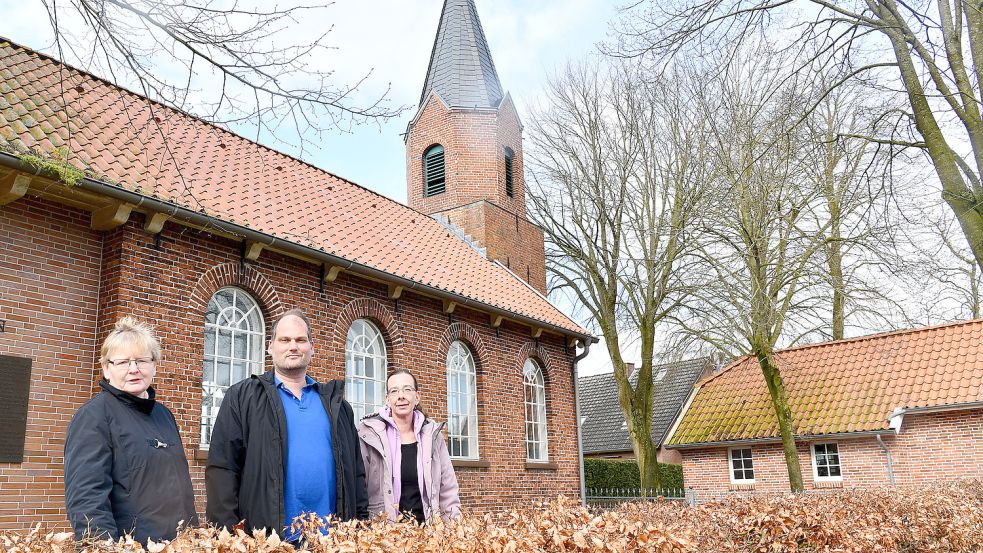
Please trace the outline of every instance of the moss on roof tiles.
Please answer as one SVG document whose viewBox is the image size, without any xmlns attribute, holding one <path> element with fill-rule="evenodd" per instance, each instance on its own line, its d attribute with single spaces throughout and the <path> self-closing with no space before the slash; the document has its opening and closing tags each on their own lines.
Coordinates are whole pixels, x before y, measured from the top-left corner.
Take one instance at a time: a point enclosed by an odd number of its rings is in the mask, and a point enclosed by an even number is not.
<svg viewBox="0 0 983 553">
<path fill-rule="evenodd" d="M 983 319 L 947 325 L 881 334 L 788 349 L 781 352 L 783 378 L 786 382 L 794 423 L 802 433 L 821 434 L 877 430 L 886 430 L 891 413 L 897 407 L 945 405 L 983 399 L 983 388 L 975 398 L 964 393 L 982 378 L 983 368 L 976 360 L 983 357 L 980 340 Z M 742 358 L 701 384 L 689 408 L 683 415 L 669 443 L 674 445 L 777 437 L 777 423 L 759 366 L 748 358 Z M 928 366 L 944 368 L 927 377 L 923 374 Z M 736 391 L 744 392 L 743 402 L 733 401 Z M 938 354 L 930 364 L 926 353 L 931 350 Z"/>
</svg>

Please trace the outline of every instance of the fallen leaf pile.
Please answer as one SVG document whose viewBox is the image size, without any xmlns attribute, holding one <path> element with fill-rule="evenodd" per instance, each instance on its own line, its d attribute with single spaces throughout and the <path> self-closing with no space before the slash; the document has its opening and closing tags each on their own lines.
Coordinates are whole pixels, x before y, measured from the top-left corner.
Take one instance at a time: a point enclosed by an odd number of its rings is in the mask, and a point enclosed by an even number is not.
<svg viewBox="0 0 983 553">
<path fill-rule="evenodd" d="M 466 515 L 460 520 L 420 526 L 410 523 L 392 524 L 380 518 L 370 522 L 332 522 L 327 536 L 318 530 L 325 523 L 313 516 L 297 520 L 294 525 L 306 536 L 298 549 L 315 553 L 400 551 L 426 553 L 543 552 L 762 552 L 983 552 L 983 479 L 916 488 L 896 488 L 803 495 L 780 494 L 743 498 L 734 497 L 694 507 L 671 501 L 627 503 L 613 510 L 597 512 L 581 507 L 577 501 L 562 497 L 547 503 L 509 511 Z M 45 532 L 40 525 L 26 534 L 0 533 L 0 548 L 11 553 L 111 553 L 148 551 L 152 553 L 288 553 L 298 550 L 276 536 L 258 531 L 250 534 L 238 529 L 231 532 L 205 527 L 183 529 L 172 542 L 148 543 L 146 549 L 133 540 L 77 542 L 69 532 Z"/>
</svg>

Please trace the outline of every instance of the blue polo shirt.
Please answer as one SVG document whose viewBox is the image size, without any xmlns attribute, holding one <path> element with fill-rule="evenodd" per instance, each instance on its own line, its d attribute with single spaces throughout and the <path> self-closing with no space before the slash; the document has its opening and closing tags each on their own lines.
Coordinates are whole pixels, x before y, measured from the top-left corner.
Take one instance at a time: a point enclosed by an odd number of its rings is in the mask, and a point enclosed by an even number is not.
<svg viewBox="0 0 983 553">
<path fill-rule="evenodd" d="M 275 374 L 274 381 L 280 395 L 286 417 L 287 431 L 287 451 L 285 472 L 284 501 L 288 539 L 295 539 L 300 536 L 288 530 L 294 518 L 302 514 L 312 512 L 324 517 L 334 513 L 336 504 L 336 478 L 330 421 L 315 387 L 315 381 L 308 376 L 299 398 L 292 393 Z"/>
</svg>

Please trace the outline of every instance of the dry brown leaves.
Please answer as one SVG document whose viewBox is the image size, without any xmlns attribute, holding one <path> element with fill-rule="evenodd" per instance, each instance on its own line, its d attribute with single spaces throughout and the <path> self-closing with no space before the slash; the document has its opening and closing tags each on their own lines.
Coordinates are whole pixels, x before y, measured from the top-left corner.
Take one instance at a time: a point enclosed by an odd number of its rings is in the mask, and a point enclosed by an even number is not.
<svg viewBox="0 0 983 553">
<path fill-rule="evenodd" d="M 923 488 L 901 488 L 814 495 L 733 498 L 692 508 L 672 501 L 626 504 L 616 510 L 593 514 L 567 498 L 512 511 L 467 516 L 451 523 L 439 522 L 423 527 L 412 524 L 393 525 L 381 519 L 368 522 L 333 523 L 330 533 L 322 537 L 315 517 L 297 522 L 306 537 L 301 550 L 317 553 L 336 552 L 502 553 L 513 552 L 642 552 L 675 553 L 706 551 L 739 552 L 983 552 L 983 481 L 975 480 Z M 184 530 L 170 543 L 150 543 L 146 549 L 129 539 L 112 542 L 75 542 L 70 533 L 43 532 L 40 526 L 25 534 L 0 533 L 0 548 L 11 553 L 111 553 L 149 551 L 153 553 L 286 553 L 295 551 L 294 547 L 262 532 L 247 534 L 240 529 L 232 533 L 205 527 Z"/>
</svg>

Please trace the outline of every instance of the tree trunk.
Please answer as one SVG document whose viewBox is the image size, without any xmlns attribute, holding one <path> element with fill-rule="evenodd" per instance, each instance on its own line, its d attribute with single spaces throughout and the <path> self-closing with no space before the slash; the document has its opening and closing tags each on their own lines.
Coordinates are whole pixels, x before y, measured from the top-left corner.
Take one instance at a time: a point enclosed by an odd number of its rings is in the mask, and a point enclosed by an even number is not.
<svg viewBox="0 0 983 553">
<path fill-rule="evenodd" d="M 844 339 L 845 320 L 846 288 L 843 274 L 841 244 L 836 236 L 828 250 L 829 256 L 828 265 L 830 282 L 832 289 L 832 340 L 840 340 Z"/>
<path fill-rule="evenodd" d="M 791 491 L 798 493 L 804 490 L 803 480 L 794 436 L 792 415 L 788 403 L 784 385 L 778 367 L 773 364 L 771 351 L 760 351 L 756 354 L 772 399 L 773 404 L 778 421 L 789 478 Z"/>
<path fill-rule="evenodd" d="M 639 439 L 636 446 L 634 433 L 632 433 L 633 448 L 636 452 L 640 475 L 641 488 L 646 490 L 651 489 L 662 489 L 661 473 L 657 457 L 658 452 L 658 448 L 651 438 L 651 430 L 645 433 L 646 439 Z"/>
</svg>

